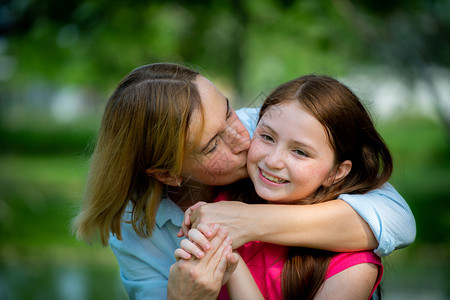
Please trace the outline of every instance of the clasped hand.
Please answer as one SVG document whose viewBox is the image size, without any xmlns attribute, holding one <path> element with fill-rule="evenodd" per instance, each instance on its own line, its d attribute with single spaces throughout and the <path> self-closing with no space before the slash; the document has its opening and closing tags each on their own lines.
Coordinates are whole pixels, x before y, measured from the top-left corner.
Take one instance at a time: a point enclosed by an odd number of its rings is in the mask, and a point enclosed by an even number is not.
<svg viewBox="0 0 450 300">
<path fill-rule="evenodd" d="M 254 227 L 255 221 L 257 224 L 259 220 L 255 220 L 256 214 L 250 211 L 251 205 L 236 201 L 220 201 L 222 202 L 213 203 L 199 202 L 189 208 L 185 212 L 185 217 L 178 235 L 180 237 L 184 236 L 188 237 L 189 233 L 188 233 L 191 228 L 197 228 L 201 231 L 200 224 L 205 224 L 211 227 L 213 224 L 217 224 L 226 231 L 233 241 L 232 248 L 235 249 L 255 239 L 255 233 L 251 232 Z"/>
<path fill-rule="evenodd" d="M 232 241 L 225 230 L 220 229 L 219 225 L 215 224 L 211 226 L 200 224 L 195 228 L 188 230 L 187 235 L 188 239 L 183 239 L 180 244 L 180 248 L 176 249 L 174 253 L 177 262 L 171 266 L 169 277 L 168 290 L 168 299 L 216 299 L 221 288 L 228 280 L 236 268 L 239 260 L 238 254 L 232 252 Z"/>
</svg>

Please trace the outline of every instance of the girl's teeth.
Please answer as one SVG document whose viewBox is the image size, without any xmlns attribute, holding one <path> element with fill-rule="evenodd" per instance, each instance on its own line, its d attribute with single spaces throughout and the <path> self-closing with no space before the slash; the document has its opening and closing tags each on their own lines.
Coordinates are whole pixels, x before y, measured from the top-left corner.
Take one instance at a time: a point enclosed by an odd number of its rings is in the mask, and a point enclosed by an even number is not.
<svg viewBox="0 0 450 300">
<path fill-rule="evenodd" d="M 274 177 L 269 175 L 262 170 L 261 171 L 261 175 L 262 173 L 263 177 L 273 182 L 278 183 L 283 183 L 287 182 L 287 181 L 280 178 Z"/>
</svg>

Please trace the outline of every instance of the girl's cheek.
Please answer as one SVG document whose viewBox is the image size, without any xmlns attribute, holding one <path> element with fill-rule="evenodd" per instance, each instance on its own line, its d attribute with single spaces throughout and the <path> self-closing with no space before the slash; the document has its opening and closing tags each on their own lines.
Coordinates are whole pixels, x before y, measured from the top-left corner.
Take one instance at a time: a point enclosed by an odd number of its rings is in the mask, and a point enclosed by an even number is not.
<svg viewBox="0 0 450 300">
<path fill-rule="evenodd" d="M 248 164 L 255 164 L 262 155 L 263 157 L 264 150 L 261 146 L 256 140 L 255 142 L 253 142 L 249 150 L 248 155 L 248 159 L 247 157 Z"/>
<path fill-rule="evenodd" d="M 256 150 L 258 146 L 256 141 L 253 139 L 250 145 L 250 147 L 248 151 L 248 157 L 253 156 L 255 151 Z"/>
</svg>

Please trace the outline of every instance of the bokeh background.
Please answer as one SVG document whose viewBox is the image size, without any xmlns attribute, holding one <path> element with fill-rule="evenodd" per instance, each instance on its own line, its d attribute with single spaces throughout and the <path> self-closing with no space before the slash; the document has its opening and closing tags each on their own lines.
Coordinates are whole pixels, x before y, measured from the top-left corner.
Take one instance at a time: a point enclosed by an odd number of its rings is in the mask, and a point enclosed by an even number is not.
<svg viewBox="0 0 450 300">
<path fill-rule="evenodd" d="M 395 170 L 391 182 L 407 200 L 416 218 L 417 238 L 411 246 L 395 252 L 385 259 L 386 271 L 383 283 L 384 299 L 450 299 L 449 271 L 450 227 L 450 0 L 244 0 L 192 1 L 13 0 L 0 2 L 0 299 L 127 299 L 119 279 L 117 263 L 110 250 L 95 244 L 90 246 L 76 240 L 68 228 L 83 192 L 90 155 L 107 98 L 122 77 L 138 65 L 161 61 L 186 63 L 199 69 L 231 99 L 235 108 L 259 105 L 267 93 L 279 84 L 307 73 L 331 74 L 346 83 L 364 100 L 395 158 Z"/>
</svg>

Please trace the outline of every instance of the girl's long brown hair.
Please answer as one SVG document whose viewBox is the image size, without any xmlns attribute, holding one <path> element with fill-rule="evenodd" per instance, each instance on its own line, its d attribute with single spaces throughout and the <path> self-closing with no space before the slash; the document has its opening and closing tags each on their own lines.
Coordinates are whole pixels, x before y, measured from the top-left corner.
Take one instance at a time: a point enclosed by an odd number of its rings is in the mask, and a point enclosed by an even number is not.
<svg viewBox="0 0 450 300">
<path fill-rule="evenodd" d="M 298 204 L 307 204 L 318 203 L 336 199 L 341 194 L 362 194 L 379 187 L 388 180 L 392 172 L 393 164 L 391 155 L 385 143 L 376 130 L 370 116 L 356 95 L 348 88 L 337 80 L 327 76 L 307 75 L 288 82 L 275 89 L 267 98 L 261 108 L 260 117 L 266 113 L 268 109 L 287 101 L 298 101 L 302 107 L 322 124 L 327 134 L 331 146 L 335 154 L 335 167 L 339 166 L 343 161 L 348 160 L 352 162 L 352 169 L 345 178 L 329 187 L 322 186 L 312 195 L 306 199 L 299 200 Z M 282 287 L 284 299 L 313 299 L 323 282 L 332 253 L 327 251 L 295 247 L 290 247 L 282 275 Z"/>
<path fill-rule="evenodd" d="M 127 75 L 119 84 L 109 99 L 105 109 L 95 149 L 91 159 L 91 166 L 81 211 L 71 224 L 78 237 L 90 242 L 99 234 L 103 245 L 107 245 L 110 232 L 121 239 L 120 225 L 125 209 L 130 201 L 133 203 L 131 222 L 135 231 L 142 236 L 150 236 L 154 227 L 156 213 L 164 187 L 162 183 L 145 173 L 147 169 L 160 170 L 174 176 L 180 175 L 185 150 L 190 148 L 187 142 L 189 122 L 194 111 L 202 110 L 200 97 L 195 82 L 198 72 L 176 64 L 159 63 L 139 67 Z"/>
</svg>

